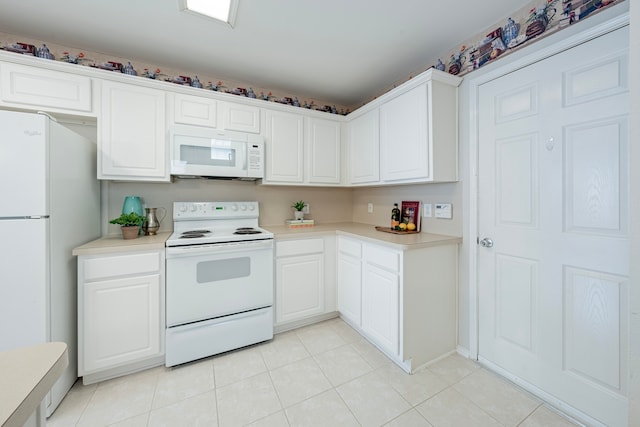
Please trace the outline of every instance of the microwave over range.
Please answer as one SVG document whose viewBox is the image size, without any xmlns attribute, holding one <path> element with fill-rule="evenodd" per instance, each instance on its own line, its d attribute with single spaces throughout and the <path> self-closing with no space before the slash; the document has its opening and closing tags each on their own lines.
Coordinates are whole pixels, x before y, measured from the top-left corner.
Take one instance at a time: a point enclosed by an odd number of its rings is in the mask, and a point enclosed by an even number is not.
<svg viewBox="0 0 640 427">
<path fill-rule="evenodd" d="M 182 177 L 234 178 L 244 180 L 252 180 L 264 178 L 264 139 L 259 135 L 225 130 L 219 130 L 193 126 L 181 126 L 177 125 L 170 128 L 171 175 Z"/>
</svg>

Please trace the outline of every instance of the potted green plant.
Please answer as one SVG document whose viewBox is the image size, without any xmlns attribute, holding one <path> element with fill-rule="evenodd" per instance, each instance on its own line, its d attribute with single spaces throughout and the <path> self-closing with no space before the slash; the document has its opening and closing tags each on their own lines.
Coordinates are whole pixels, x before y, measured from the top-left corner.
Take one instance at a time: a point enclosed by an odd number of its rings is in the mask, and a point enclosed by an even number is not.
<svg viewBox="0 0 640 427">
<path fill-rule="evenodd" d="M 302 200 L 295 202 L 290 206 L 295 209 L 294 214 L 296 220 L 300 220 L 304 219 L 304 214 L 303 210 L 305 207 L 306 203 Z"/>
<path fill-rule="evenodd" d="M 138 237 L 139 232 L 140 228 L 145 222 L 145 217 L 135 212 L 128 213 L 123 213 L 117 218 L 110 220 L 110 223 L 113 224 L 120 225 L 122 233 L 124 239 L 133 239 Z"/>
</svg>

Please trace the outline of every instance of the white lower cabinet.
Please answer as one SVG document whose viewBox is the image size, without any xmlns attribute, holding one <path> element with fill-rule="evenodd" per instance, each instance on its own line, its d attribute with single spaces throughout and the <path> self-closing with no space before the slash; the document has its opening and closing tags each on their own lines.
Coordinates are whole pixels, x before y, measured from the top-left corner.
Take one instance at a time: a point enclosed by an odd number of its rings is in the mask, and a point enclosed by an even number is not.
<svg viewBox="0 0 640 427">
<path fill-rule="evenodd" d="M 368 263 L 365 261 L 363 265 L 362 294 L 362 330 L 389 353 L 395 355 L 399 355 L 399 279 L 397 271 L 389 271 Z"/>
<path fill-rule="evenodd" d="M 335 280 L 331 280 L 333 262 L 324 260 L 327 254 L 336 255 L 331 251 L 325 251 L 325 238 L 310 238 L 281 241 L 276 241 L 276 273 L 275 325 L 277 329 L 284 330 L 299 326 L 319 320 L 318 316 L 335 312 Z"/>
<path fill-rule="evenodd" d="M 339 312 L 344 319 L 355 327 L 361 327 L 361 288 L 362 278 L 361 255 L 361 242 L 340 236 L 338 239 L 338 256 L 337 275 L 338 299 L 337 303 Z"/>
<path fill-rule="evenodd" d="M 164 363 L 164 250 L 146 251 L 99 255 L 80 256 L 78 260 L 79 279 L 78 284 L 78 350 L 79 354 L 78 373 L 86 384 L 118 376 Z"/>
<path fill-rule="evenodd" d="M 457 284 L 457 262 L 458 244 L 454 243 L 416 249 L 400 250 L 351 237 L 338 236 L 338 309 L 340 316 L 406 371 L 411 372 L 420 367 L 435 361 L 455 351 L 457 340 L 457 315 L 456 306 Z"/>
</svg>

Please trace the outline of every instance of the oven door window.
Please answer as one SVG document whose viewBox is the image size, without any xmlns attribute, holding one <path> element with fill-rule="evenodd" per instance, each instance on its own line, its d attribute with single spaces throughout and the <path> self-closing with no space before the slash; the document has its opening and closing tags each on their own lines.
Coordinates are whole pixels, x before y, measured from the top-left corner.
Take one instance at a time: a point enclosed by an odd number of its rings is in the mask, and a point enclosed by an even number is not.
<svg viewBox="0 0 640 427">
<path fill-rule="evenodd" d="M 249 257 L 243 257 L 239 258 L 235 258 L 222 260 L 211 260 L 198 262 L 196 269 L 196 277 L 197 283 L 201 284 L 240 278 L 250 276 L 251 272 L 251 263 Z"/>
</svg>

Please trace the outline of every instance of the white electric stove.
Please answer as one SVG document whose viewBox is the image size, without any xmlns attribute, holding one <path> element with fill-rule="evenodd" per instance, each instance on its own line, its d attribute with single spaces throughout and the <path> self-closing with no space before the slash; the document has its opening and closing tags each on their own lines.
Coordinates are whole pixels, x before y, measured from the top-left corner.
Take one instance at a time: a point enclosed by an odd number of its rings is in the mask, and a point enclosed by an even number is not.
<svg viewBox="0 0 640 427">
<path fill-rule="evenodd" d="M 171 366 L 206 357 L 273 338 L 273 297 L 274 293 L 273 272 L 273 234 L 259 227 L 259 202 L 175 202 L 173 208 L 174 232 L 166 243 L 166 366 Z"/>
</svg>

